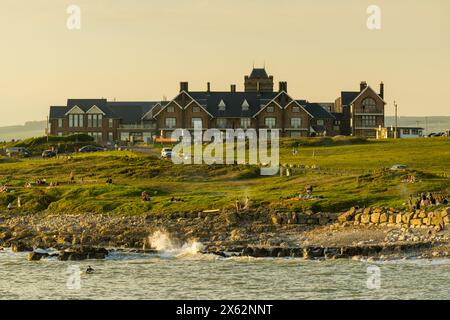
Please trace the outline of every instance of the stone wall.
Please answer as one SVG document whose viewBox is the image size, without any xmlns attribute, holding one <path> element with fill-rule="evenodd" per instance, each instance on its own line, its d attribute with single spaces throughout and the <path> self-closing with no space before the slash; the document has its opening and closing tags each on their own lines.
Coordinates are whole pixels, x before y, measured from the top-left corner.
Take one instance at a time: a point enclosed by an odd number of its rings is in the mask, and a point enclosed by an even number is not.
<svg viewBox="0 0 450 320">
<path fill-rule="evenodd" d="M 272 224 L 277 225 L 294 225 L 298 224 L 303 225 L 326 225 L 330 223 L 334 223 L 336 221 L 337 215 L 332 213 L 315 213 L 308 211 L 304 213 L 300 212 L 278 212 L 272 213 L 271 218 Z"/>
<path fill-rule="evenodd" d="M 351 223 L 355 225 L 377 225 L 395 227 L 393 226 L 412 228 L 434 228 L 437 230 L 441 230 L 449 226 L 450 226 L 450 207 L 443 209 L 437 209 L 427 212 L 423 210 L 417 210 L 413 212 L 409 212 L 392 209 L 370 208 L 360 209 L 352 208 L 346 212 L 339 215 L 338 220 L 341 223 Z"/>
</svg>

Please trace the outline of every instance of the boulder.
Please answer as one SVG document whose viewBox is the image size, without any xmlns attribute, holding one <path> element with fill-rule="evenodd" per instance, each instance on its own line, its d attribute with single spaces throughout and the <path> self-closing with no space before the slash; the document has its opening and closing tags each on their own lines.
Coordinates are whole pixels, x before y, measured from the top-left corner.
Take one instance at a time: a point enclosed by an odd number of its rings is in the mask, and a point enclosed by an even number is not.
<svg viewBox="0 0 450 320">
<path fill-rule="evenodd" d="M 422 218 L 421 219 L 428 217 L 427 216 L 426 212 L 422 211 L 418 214 L 418 218 Z"/>
<path fill-rule="evenodd" d="M 402 224 L 403 218 L 402 220 L 402 215 L 403 214 L 399 213 L 395 216 L 395 223 L 398 224 Z"/>
<path fill-rule="evenodd" d="M 450 215 L 450 208 L 448 208 L 444 209 L 441 213 L 441 217 L 445 218 L 446 217 Z"/>
<path fill-rule="evenodd" d="M 388 223 L 391 225 L 396 223 L 394 214 L 389 213 L 388 218 Z"/>
<path fill-rule="evenodd" d="M 27 245 L 22 242 L 11 243 L 11 249 L 12 251 L 17 253 L 18 252 L 22 252 L 33 251 L 33 248 Z"/>
<path fill-rule="evenodd" d="M 376 211 L 372 213 L 370 217 L 370 221 L 375 224 L 378 224 L 380 219 L 380 213 Z"/>
<path fill-rule="evenodd" d="M 38 261 L 45 257 L 48 257 L 49 255 L 48 253 L 30 252 L 27 257 L 27 260 L 30 261 Z"/>
<path fill-rule="evenodd" d="M 422 219 L 418 219 L 420 218 L 416 219 L 412 219 L 410 220 L 410 224 L 413 226 L 418 226 L 422 225 Z"/>
<path fill-rule="evenodd" d="M 371 216 L 368 214 L 362 214 L 361 217 L 361 223 L 364 224 L 369 224 L 370 222 Z"/>
<path fill-rule="evenodd" d="M 388 217 L 386 213 L 382 213 L 381 215 L 380 213 L 379 223 L 387 223 L 388 219 Z"/>
<path fill-rule="evenodd" d="M 84 247 L 79 248 L 73 248 L 59 252 L 58 256 L 59 260 L 64 261 L 76 261 L 90 259 L 104 259 L 108 255 L 108 251 L 104 248 Z"/>
</svg>

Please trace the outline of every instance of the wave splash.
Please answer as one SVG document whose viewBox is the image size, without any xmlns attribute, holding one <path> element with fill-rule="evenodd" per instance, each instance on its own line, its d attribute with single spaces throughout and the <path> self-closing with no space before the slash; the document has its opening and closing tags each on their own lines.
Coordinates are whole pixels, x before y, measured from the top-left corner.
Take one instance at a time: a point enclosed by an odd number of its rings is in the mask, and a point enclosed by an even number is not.
<svg viewBox="0 0 450 320">
<path fill-rule="evenodd" d="M 201 253 L 204 249 L 204 245 L 200 242 L 193 240 L 183 243 L 182 244 L 171 236 L 168 232 L 158 230 L 148 237 L 148 241 L 151 247 L 159 251 L 160 255 L 165 256 L 174 256 L 178 257 L 183 256 L 193 256 Z"/>
</svg>

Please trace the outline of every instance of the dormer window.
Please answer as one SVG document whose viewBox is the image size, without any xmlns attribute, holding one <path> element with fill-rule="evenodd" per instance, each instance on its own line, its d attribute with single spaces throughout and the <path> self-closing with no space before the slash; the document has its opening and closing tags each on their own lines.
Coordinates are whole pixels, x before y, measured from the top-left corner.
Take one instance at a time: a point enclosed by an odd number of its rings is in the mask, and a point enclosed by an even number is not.
<svg viewBox="0 0 450 320">
<path fill-rule="evenodd" d="M 242 111 L 248 111 L 249 109 L 249 104 L 246 99 L 245 99 L 243 103 L 242 104 Z"/>
<path fill-rule="evenodd" d="M 299 113 L 300 111 L 300 107 L 298 106 L 293 106 L 292 108 L 292 112 L 295 113 Z"/>
<path fill-rule="evenodd" d="M 267 109 L 268 114 L 269 113 L 273 113 L 274 111 L 274 107 L 272 106 L 268 106 Z"/>
<path fill-rule="evenodd" d="M 169 113 L 173 113 L 175 111 L 174 106 L 168 106 L 167 109 L 168 114 Z"/>
<path fill-rule="evenodd" d="M 196 113 L 200 112 L 200 107 L 196 106 L 193 107 L 193 112 Z"/>
<path fill-rule="evenodd" d="M 225 111 L 226 109 L 226 105 L 224 101 L 223 102 L 223 98 L 218 105 L 219 111 Z"/>
</svg>

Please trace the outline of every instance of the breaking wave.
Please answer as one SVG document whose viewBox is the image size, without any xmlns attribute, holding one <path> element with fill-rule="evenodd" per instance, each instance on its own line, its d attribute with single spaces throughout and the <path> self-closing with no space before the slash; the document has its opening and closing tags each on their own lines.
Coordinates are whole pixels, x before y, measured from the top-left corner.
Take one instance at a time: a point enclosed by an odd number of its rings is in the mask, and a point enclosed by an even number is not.
<svg viewBox="0 0 450 320">
<path fill-rule="evenodd" d="M 157 231 L 148 237 L 148 241 L 151 247 L 152 248 L 158 250 L 160 256 L 164 256 L 171 257 L 194 256 L 203 252 L 204 246 L 202 243 L 194 240 L 182 243 L 175 239 L 168 233 L 164 231 Z"/>
</svg>

